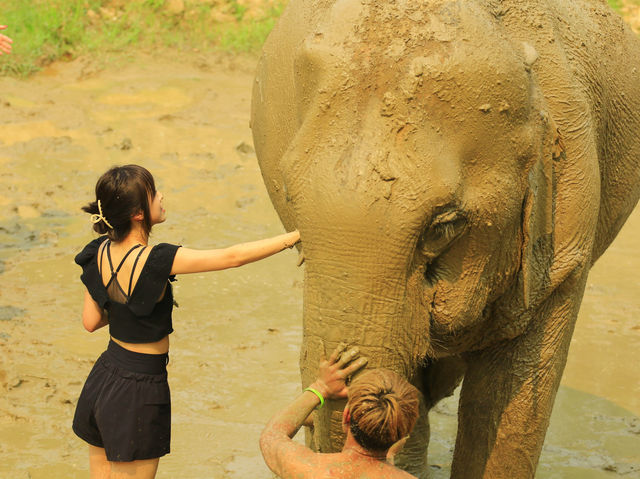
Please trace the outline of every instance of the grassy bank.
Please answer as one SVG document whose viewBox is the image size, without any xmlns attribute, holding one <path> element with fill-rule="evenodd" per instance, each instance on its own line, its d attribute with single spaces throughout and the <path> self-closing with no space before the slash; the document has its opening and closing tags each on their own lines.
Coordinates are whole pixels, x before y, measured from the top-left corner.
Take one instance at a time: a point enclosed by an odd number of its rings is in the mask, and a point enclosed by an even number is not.
<svg viewBox="0 0 640 479">
<path fill-rule="evenodd" d="M 131 48 L 216 49 L 234 52 L 258 51 L 288 0 L 0 0 L 0 23 L 10 26 L 5 33 L 14 39 L 13 54 L 0 56 L 0 75 L 27 76 L 55 60 L 70 59 L 82 54 L 92 54 L 103 57 L 112 52 L 121 52 Z M 631 5 L 640 5 L 640 0 L 607 0 L 617 12 L 623 12 Z"/>
<path fill-rule="evenodd" d="M 0 57 L 0 74 L 25 76 L 58 59 L 70 59 L 82 54 L 106 55 L 132 48 L 147 48 L 195 49 L 216 48 L 226 51 L 239 52 L 258 51 L 285 6 L 286 0 L 266 0 L 243 3 L 238 0 L 0 0 L 0 23 L 10 27 L 4 32 L 14 40 L 13 54 Z"/>
</svg>

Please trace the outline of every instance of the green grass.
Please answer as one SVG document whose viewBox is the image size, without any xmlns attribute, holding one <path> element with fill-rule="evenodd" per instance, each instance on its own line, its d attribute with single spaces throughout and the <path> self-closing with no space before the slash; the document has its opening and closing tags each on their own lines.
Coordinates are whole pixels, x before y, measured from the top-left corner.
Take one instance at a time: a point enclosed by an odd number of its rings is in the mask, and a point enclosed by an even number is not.
<svg viewBox="0 0 640 479">
<path fill-rule="evenodd" d="M 1 22 L 8 25 L 8 29 L 3 31 L 14 40 L 12 55 L 2 56 L 0 64 L 0 72 L 21 75 L 29 74 L 37 68 L 36 64 L 44 64 L 58 58 L 74 55 L 76 46 L 85 37 L 84 22 L 85 9 L 82 2 L 78 1 L 71 2 L 63 8 L 59 8 L 54 2 L 45 2 L 32 9 L 28 0 L 0 1 Z"/>
<path fill-rule="evenodd" d="M 622 0 L 608 0 L 608 4 L 615 10 L 619 12 L 620 12 L 621 8 L 622 8 L 623 4 Z"/>
<path fill-rule="evenodd" d="M 215 48 L 233 52 L 249 52 L 258 51 L 283 10 L 286 0 L 279 1 L 260 18 L 249 18 L 247 9 L 235 0 L 225 0 L 217 7 L 226 12 L 227 21 L 217 22 L 212 19 L 212 5 L 200 2 L 185 0 L 186 10 L 179 14 L 168 14 L 163 0 L 0 0 L 0 24 L 5 24 L 9 27 L 3 32 L 14 40 L 12 54 L 0 56 L 0 75 L 27 76 L 55 60 L 72 59 L 81 54 L 103 56 L 136 48 L 206 49 Z"/>
<path fill-rule="evenodd" d="M 625 2 L 622 0 L 607 0 L 609 5 L 617 12 L 621 12 L 623 6 L 624 6 Z M 640 5 L 640 0 L 630 0 L 625 3 L 635 5 Z"/>
<path fill-rule="evenodd" d="M 270 9 L 266 17 L 257 22 L 247 23 L 242 23 L 242 16 L 239 25 L 230 27 L 220 29 L 219 43 L 222 48 L 226 50 L 250 52 L 260 48 L 281 14 L 286 4 L 282 3 L 275 7 Z"/>
</svg>

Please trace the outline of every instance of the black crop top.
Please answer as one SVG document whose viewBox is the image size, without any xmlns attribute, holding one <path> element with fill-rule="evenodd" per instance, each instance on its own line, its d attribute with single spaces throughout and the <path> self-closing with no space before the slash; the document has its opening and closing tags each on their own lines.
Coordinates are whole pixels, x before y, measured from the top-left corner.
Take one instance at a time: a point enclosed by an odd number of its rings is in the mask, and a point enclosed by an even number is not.
<svg viewBox="0 0 640 479">
<path fill-rule="evenodd" d="M 176 252 L 180 246 L 163 243 L 154 246 L 151 250 L 127 302 L 121 303 L 110 299 L 98 268 L 97 254 L 101 243 L 108 238 L 102 235 L 88 244 L 75 258 L 75 262 L 83 268 L 81 279 L 86 286 L 91 296 L 99 306 L 108 312 L 110 335 L 119 340 L 131 343 L 145 343 L 158 341 L 173 331 L 172 322 L 173 295 L 170 281 L 175 281 L 175 276 L 170 274 Z M 164 290 L 164 296 L 159 300 Z"/>
</svg>

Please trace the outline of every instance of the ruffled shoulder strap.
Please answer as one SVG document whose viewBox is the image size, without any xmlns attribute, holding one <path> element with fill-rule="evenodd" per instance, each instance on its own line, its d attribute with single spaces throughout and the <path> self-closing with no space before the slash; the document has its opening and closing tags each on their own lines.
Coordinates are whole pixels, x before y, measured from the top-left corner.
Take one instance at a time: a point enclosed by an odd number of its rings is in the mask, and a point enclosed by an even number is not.
<svg viewBox="0 0 640 479">
<path fill-rule="evenodd" d="M 107 236 L 101 236 L 88 243 L 83 249 L 75 258 L 75 263 L 82 267 L 83 271 L 80 277 L 93 299 L 97 302 L 100 307 L 104 309 L 109 300 L 106 290 L 103 285 L 101 276 L 99 272 L 96 257 L 100 246 L 107 238 Z"/>
<path fill-rule="evenodd" d="M 171 294 L 170 286 L 167 286 L 168 281 L 175 281 L 175 275 L 170 275 L 176 253 L 180 246 L 166 243 L 160 243 L 152 248 L 140 274 L 138 282 L 135 286 L 128 303 L 130 310 L 135 314 L 139 316 L 149 315 L 162 294 L 166 286 L 167 288 L 166 294 Z"/>
<path fill-rule="evenodd" d="M 75 259 L 75 263 L 83 267 L 95 258 L 98 252 L 100 246 L 107 238 L 107 236 L 100 236 L 89 243 L 85 246 L 81 252 L 76 255 Z"/>
</svg>

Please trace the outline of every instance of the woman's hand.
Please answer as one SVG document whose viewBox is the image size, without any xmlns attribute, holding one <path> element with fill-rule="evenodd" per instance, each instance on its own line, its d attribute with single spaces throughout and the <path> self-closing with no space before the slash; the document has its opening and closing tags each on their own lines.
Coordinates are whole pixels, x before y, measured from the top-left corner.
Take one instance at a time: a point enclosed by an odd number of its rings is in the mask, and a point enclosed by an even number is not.
<svg viewBox="0 0 640 479">
<path fill-rule="evenodd" d="M 285 242 L 285 248 L 289 248 L 290 249 L 300 242 L 300 234 L 298 230 L 294 230 L 288 234 L 287 240 Z"/>
<path fill-rule="evenodd" d="M 0 34 L 0 54 L 1 56 L 3 52 L 7 54 L 11 53 L 12 46 L 13 40 L 10 38 L 2 34 Z M 0 30 L 4 30 L 8 27 L 5 25 L 0 25 Z"/>
<path fill-rule="evenodd" d="M 353 373 L 364 367 L 367 363 L 368 359 L 364 357 L 359 357 L 359 350 L 356 346 L 347 350 L 347 344 L 341 343 L 332 354 L 328 360 L 321 361 L 319 367 L 318 378 L 310 387 L 320 392 L 325 399 L 337 399 L 346 398 L 348 393 L 347 380 Z"/>
</svg>

